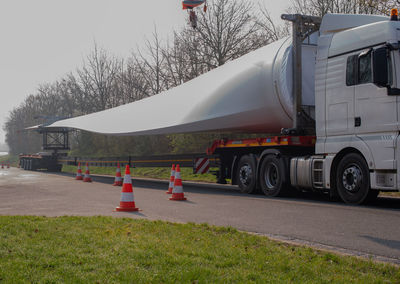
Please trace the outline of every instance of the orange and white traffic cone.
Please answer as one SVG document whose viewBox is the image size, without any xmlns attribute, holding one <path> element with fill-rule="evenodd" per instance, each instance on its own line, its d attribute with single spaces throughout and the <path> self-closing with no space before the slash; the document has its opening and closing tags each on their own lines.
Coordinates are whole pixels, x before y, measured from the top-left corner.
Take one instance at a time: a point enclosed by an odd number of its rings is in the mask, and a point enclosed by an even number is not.
<svg viewBox="0 0 400 284">
<path fill-rule="evenodd" d="M 76 175 L 76 180 L 83 180 L 82 172 L 81 167 L 81 163 L 79 162 Z"/>
<path fill-rule="evenodd" d="M 187 199 L 184 196 L 184 195 L 181 176 L 180 169 L 179 165 L 176 165 L 175 173 L 174 188 L 173 186 L 172 197 L 168 199 L 178 201 L 183 201 Z"/>
<path fill-rule="evenodd" d="M 114 210 L 119 211 L 130 212 L 137 211 L 140 209 L 135 207 L 134 195 L 133 194 L 132 182 L 130 174 L 130 169 L 128 164 L 126 167 L 126 169 L 123 184 L 121 195 L 120 204 L 121 205 Z"/>
<path fill-rule="evenodd" d="M 171 170 L 170 178 L 169 187 L 167 191 L 165 192 L 168 194 L 172 194 L 174 186 L 175 174 L 175 166 L 173 163 Z"/>
<path fill-rule="evenodd" d="M 121 174 L 120 165 L 119 162 L 117 166 L 115 180 L 113 185 L 116 186 L 122 186 L 122 179 Z"/>
<path fill-rule="evenodd" d="M 92 182 L 92 181 L 89 170 L 88 163 L 86 163 L 86 169 L 83 180 L 85 182 Z"/>
</svg>

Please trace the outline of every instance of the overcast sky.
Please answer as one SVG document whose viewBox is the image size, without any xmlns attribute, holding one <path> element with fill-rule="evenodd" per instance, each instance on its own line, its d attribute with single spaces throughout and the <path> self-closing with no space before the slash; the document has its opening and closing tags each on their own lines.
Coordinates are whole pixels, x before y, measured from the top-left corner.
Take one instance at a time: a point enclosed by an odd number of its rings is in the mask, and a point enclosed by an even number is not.
<svg viewBox="0 0 400 284">
<path fill-rule="evenodd" d="M 157 0 L 153 1 L 145 0 L 0 0 L 0 144 L 4 141 L 3 125 L 10 110 L 19 105 L 30 94 L 34 94 L 39 84 L 53 82 L 82 65 L 83 59 L 93 48 L 94 42 L 114 55 L 125 58 L 138 46 L 142 44 L 145 37 L 150 37 L 155 25 L 159 34 L 165 38 L 172 34 L 173 29 L 177 29 L 186 24 L 187 14 L 181 10 L 181 0 Z M 290 0 L 248 0 L 251 1 L 265 3 L 274 19 L 279 22 L 279 17 L 289 5 Z"/>
</svg>

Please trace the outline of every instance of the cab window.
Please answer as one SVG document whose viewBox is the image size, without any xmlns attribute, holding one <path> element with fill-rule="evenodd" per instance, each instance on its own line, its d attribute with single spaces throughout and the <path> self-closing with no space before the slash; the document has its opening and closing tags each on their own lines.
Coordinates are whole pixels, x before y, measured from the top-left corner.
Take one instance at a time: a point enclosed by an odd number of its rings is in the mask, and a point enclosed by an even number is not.
<svg viewBox="0 0 400 284">
<path fill-rule="evenodd" d="M 358 60 L 358 82 L 356 83 L 360 84 L 371 83 L 372 81 L 372 70 L 371 57 L 371 53 L 368 53 L 368 54 L 360 56 Z"/>
<path fill-rule="evenodd" d="M 347 59 L 346 70 L 346 85 L 350 86 L 369 83 L 373 83 L 372 60 L 372 55 L 371 50 L 365 51 L 358 54 L 349 56 Z M 393 74 L 391 56 L 389 56 L 388 61 L 388 68 L 389 84 L 392 85 L 393 79 Z"/>
</svg>

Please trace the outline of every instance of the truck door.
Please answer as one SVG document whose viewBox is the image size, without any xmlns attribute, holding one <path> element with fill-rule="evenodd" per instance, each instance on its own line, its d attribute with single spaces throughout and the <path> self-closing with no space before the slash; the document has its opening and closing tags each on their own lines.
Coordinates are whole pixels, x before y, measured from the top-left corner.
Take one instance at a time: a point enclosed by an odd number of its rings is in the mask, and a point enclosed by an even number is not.
<svg viewBox="0 0 400 284">
<path fill-rule="evenodd" d="M 347 56 L 341 56 L 337 57 L 331 58 L 328 61 L 326 85 L 326 126 L 327 136 L 329 137 L 341 135 L 354 135 L 354 95 L 355 87 L 351 81 L 343 85 L 344 81 L 348 81 L 353 78 L 346 78 L 346 66 L 352 68 L 352 65 L 347 63 Z M 347 139 L 340 139 L 343 141 Z"/>
<path fill-rule="evenodd" d="M 375 169 L 394 169 L 395 142 L 397 138 L 397 96 L 389 96 L 388 91 L 386 87 L 379 87 L 373 83 L 373 70 L 372 49 L 360 53 L 356 55 L 357 66 L 355 90 L 354 119 L 354 131 L 357 137 L 366 143 L 371 152 L 375 158 Z M 389 60 L 390 66 L 389 70 L 390 84 L 393 82 L 392 75 L 392 60 Z"/>
</svg>

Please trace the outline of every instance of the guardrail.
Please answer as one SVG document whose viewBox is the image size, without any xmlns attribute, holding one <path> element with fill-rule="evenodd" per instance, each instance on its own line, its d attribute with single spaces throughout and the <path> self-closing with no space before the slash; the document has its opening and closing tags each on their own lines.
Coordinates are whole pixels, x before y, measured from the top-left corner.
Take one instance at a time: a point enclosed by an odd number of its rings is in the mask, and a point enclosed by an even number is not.
<svg viewBox="0 0 400 284">
<path fill-rule="evenodd" d="M 88 157 L 61 157 L 58 159 L 58 163 L 66 165 L 72 165 L 77 166 L 79 162 L 83 165 L 87 163 L 91 166 L 106 167 L 116 167 L 119 162 L 121 167 L 126 165 L 130 165 L 130 167 L 171 167 L 172 164 L 178 164 L 182 167 L 194 167 L 195 159 L 200 158 L 209 158 L 210 167 L 218 167 L 220 163 L 219 157 L 216 155 L 194 154 L 185 154 L 183 155 L 168 155 L 148 156 L 134 157 L 136 156 L 118 157 L 90 158 Z"/>
</svg>

